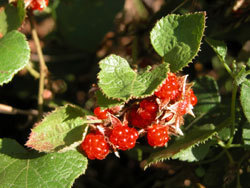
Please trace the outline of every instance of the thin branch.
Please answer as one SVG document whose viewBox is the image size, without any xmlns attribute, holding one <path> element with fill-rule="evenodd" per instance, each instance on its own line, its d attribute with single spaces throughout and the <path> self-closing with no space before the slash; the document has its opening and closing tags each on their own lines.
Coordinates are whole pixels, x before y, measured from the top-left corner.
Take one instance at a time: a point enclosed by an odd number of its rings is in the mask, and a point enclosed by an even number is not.
<svg viewBox="0 0 250 188">
<path fill-rule="evenodd" d="M 40 77 L 40 73 L 35 70 L 32 66 L 30 62 L 26 67 L 27 71 L 36 79 L 39 79 Z"/>
<path fill-rule="evenodd" d="M 35 22 L 34 18 L 32 14 L 29 14 L 29 17 L 31 25 L 31 31 L 33 39 L 34 40 L 38 55 L 39 59 L 40 73 L 39 85 L 38 96 L 38 113 L 39 111 L 38 119 L 41 119 L 43 112 L 43 94 L 44 90 L 45 78 L 48 74 L 48 69 L 45 63 L 42 50 L 40 43 L 40 42 L 35 26 Z"/>
<path fill-rule="evenodd" d="M 8 105 L 2 104 L 0 104 L 0 113 L 14 115 L 18 114 L 27 115 L 37 116 L 38 115 L 38 111 L 33 109 L 31 110 L 26 110 L 18 109 Z"/>
<path fill-rule="evenodd" d="M 171 11 L 171 15 L 172 14 L 185 4 L 190 0 L 185 0 L 179 4 L 175 9 Z"/>
</svg>

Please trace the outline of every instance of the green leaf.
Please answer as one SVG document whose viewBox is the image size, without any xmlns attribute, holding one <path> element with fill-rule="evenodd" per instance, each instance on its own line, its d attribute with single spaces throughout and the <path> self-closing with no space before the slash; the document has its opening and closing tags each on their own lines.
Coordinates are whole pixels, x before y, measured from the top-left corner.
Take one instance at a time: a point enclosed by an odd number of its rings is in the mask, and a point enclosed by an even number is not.
<svg viewBox="0 0 250 188">
<path fill-rule="evenodd" d="M 18 71 L 22 69 L 29 63 L 30 53 L 30 49 L 24 35 L 17 31 L 11 31 L 2 38 L 0 40 L 0 86 L 4 84 L 4 83 L 8 83 Z"/>
<path fill-rule="evenodd" d="M 26 144 L 27 146 L 39 151 L 46 152 L 53 152 L 58 151 L 63 152 L 68 150 L 75 149 L 81 142 L 83 138 L 84 133 L 86 133 L 88 126 L 85 124 L 84 113 L 80 108 L 70 105 L 65 105 L 65 106 L 58 108 L 54 111 L 45 117 L 36 127 L 32 129 L 29 139 Z"/>
<path fill-rule="evenodd" d="M 55 8 L 54 12 L 54 16 L 56 20 L 58 32 L 60 33 L 63 38 L 63 45 L 67 44 L 72 47 L 84 50 L 91 52 L 95 51 L 102 40 L 106 33 L 112 30 L 114 23 L 115 17 L 119 11 L 122 11 L 124 5 L 124 1 L 111 0 L 107 1 L 103 0 L 96 0 L 92 1 L 88 0 L 62 0 L 59 2 L 54 1 L 59 4 Z"/>
<path fill-rule="evenodd" d="M 250 122 L 250 104 L 249 106 L 250 102 L 250 80 L 246 80 L 248 81 L 243 82 L 241 88 L 241 90 L 240 99 L 243 110 L 244 113 L 249 122 Z"/>
<path fill-rule="evenodd" d="M 117 99 L 121 100 L 126 101 L 132 98 L 140 98 L 152 95 L 155 90 L 166 78 L 168 70 L 168 64 L 164 63 L 160 65 L 154 69 L 150 71 L 150 67 L 139 73 L 138 73 L 131 69 L 127 61 L 119 56 L 114 55 L 110 55 L 110 56 L 104 59 L 99 63 L 101 71 L 100 71 L 98 76 L 99 80 L 98 84 L 104 94 L 109 98 Z"/>
<path fill-rule="evenodd" d="M 212 143 L 211 141 L 207 141 L 209 142 L 199 144 L 198 146 L 190 147 L 187 149 L 183 150 L 176 154 L 171 157 L 174 159 L 178 159 L 182 161 L 186 161 L 191 162 L 198 161 L 204 159 L 207 154 L 208 154 L 210 146 L 212 145 Z"/>
<path fill-rule="evenodd" d="M 122 105 L 126 102 L 122 101 L 120 101 L 116 99 L 111 99 L 106 97 L 102 92 L 98 90 L 95 95 L 96 95 L 97 99 L 97 102 L 98 106 L 102 107 L 103 108 L 108 108 L 120 105 Z"/>
<path fill-rule="evenodd" d="M 171 72 L 176 72 L 180 70 L 188 64 L 197 54 L 199 50 L 201 44 L 201 40 L 204 32 L 205 26 L 205 12 L 199 12 L 193 14 L 179 15 L 171 14 L 159 20 L 151 31 L 150 36 L 151 42 L 154 48 L 158 54 L 162 57 L 164 57 L 164 61 L 170 63 L 170 68 Z"/>
<path fill-rule="evenodd" d="M 1 7 L 0 8 L 0 35 L 5 35 L 6 33 L 19 28 L 24 20 L 26 12 L 25 9 L 23 0 L 18 0 L 17 5 L 18 6 L 15 6 L 11 4 L 5 4 L 5 6 Z"/>
<path fill-rule="evenodd" d="M 185 157 L 185 160 L 189 160 L 186 158 L 189 157 L 190 151 L 195 146 L 205 142 L 217 133 L 216 130 L 215 126 L 211 124 L 207 124 L 199 127 L 197 127 L 187 133 L 186 134 L 185 136 L 181 137 L 178 139 L 172 144 L 167 147 L 167 148 L 155 153 L 151 154 L 150 157 L 146 160 L 145 169 L 147 168 L 154 163 L 165 160 L 171 158 L 183 158 Z M 194 156 L 190 156 L 192 157 L 191 161 L 195 160 L 194 159 Z M 186 156 L 184 156 L 184 154 L 189 154 Z"/>
<path fill-rule="evenodd" d="M 197 97 L 198 102 L 194 109 L 194 112 L 196 116 L 206 113 L 220 103 L 221 98 L 220 97 L 218 86 L 216 82 L 212 77 L 204 76 L 205 77 L 201 77 L 195 80 L 195 84 L 193 87 L 194 92 Z"/>
<path fill-rule="evenodd" d="M 222 41 L 214 40 L 207 37 L 206 36 L 205 40 L 212 48 L 220 59 L 224 61 L 225 61 L 225 60 L 227 53 L 227 48 L 226 44 Z"/>
<path fill-rule="evenodd" d="M 0 139 L 0 187 L 5 188 L 29 188 L 48 187 L 52 188 L 61 187 L 70 188 L 73 184 L 75 179 L 85 172 L 87 165 L 87 159 L 80 153 L 76 151 L 70 151 L 63 153 L 41 154 L 34 152 L 28 152 L 20 145 L 15 141 L 11 139 Z"/>
<path fill-rule="evenodd" d="M 249 150 L 250 150 L 250 123 L 248 122 L 243 126 L 242 133 L 242 137 L 244 144 L 245 148 Z"/>
</svg>

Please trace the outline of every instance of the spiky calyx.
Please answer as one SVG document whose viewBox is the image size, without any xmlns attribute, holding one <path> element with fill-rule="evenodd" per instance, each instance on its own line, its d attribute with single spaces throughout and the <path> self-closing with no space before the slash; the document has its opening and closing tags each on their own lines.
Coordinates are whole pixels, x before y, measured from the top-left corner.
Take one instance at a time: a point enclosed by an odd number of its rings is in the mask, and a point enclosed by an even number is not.
<svg viewBox="0 0 250 188">
<path fill-rule="evenodd" d="M 143 133 L 147 133 L 147 139 L 150 146 L 157 147 L 165 146 L 169 140 L 171 135 L 184 135 L 180 127 L 184 124 L 184 120 L 183 116 L 188 113 L 194 116 L 192 111 L 193 107 L 197 103 L 197 99 L 192 89 L 191 88 L 193 84 L 187 83 L 187 76 L 177 76 L 173 73 L 168 73 L 165 81 L 154 94 L 146 98 L 138 99 L 134 99 L 126 104 L 121 106 L 114 106 L 111 108 L 103 110 L 99 107 L 95 108 L 94 111 L 95 115 L 88 118 L 96 121 L 97 120 L 101 120 L 101 122 L 91 124 L 91 129 L 98 130 L 105 141 L 105 145 L 112 150 L 118 156 L 118 150 L 127 150 L 134 147 L 139 136 L 140 135 L 146 135 Z M 93 153 L 94 150 L 97 154 L 100 149 L 94 149 L 93 147 L 99 147 L 94 145 L 88 155 L 87 148 L 85 152 L 90 159 L 96 158 Z M 86 138 L 88 141 L 88 136 Z M 91 143 L 89 143 L 91 147 Z"/>
</svg>

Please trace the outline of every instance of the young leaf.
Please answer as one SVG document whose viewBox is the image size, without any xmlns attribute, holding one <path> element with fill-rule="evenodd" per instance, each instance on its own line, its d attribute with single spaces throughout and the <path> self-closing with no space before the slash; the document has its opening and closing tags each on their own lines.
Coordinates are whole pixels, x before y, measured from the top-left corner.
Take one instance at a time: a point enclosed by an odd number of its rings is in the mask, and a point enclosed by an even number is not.
<svg viewBox="0 0 250 188">
<path fill-rule="evenodd" d="M 67 105 L 57 109 L 45 117 L 36 127 L 32 129 L 29 139 L 26 144 L 27 146 L 39 151 L 44 152 L 50 152 L 61 151 L 61 152 L 73 149 L 81 143 L 84 134 L 87 130 L 87 125 L 85 124 L 84 115 L 83 111 L 79 108 L 75 107 L 71 105 Z"/>
<path fill-rule="evenodd" d="M 70 151 L 63 153 L 41 154 L 34 152 L 29 152 L 26 150 L 14 140 L 5 138 L 6 139 L 0 139 L 0 187 L 5 188 L 27 188 L 50 187 L 61 187 L 70 188 L 73 184 L 74 180 L 82 174 L 84 173 L 87 167 L 87 159 L 82 154 L 77 151 Z"/>
<path fill-rule="evenodd" d="M 249 122 L 250 122 L 250 104 L 249 106 L 250 102 L 250 80 L 246 80 L 248 81 L 243 82 L 241 88 L 241 90 L 240 99 L 243 110 L 244 113 Z"/>
<path fill-rule="evenodd" d="M 172 144 L 167 147 L 167 148 L 155 153 L 151 154 L 149 158 L 147 159 L 144 167 L 145 169 L 152 165 L 153 163 L 157 163 L 157 162 L 166 160 L 175 156 L 177 157 L 175 158 L 183 158 L 184 156 L 180 154 L 182 154 L 189 153 L 190 147 L 191 149 L 194 147 L 202 143 L 204 143 L 209 139 L 210 139 L 215 135 L 230 122 L 230 119 L 225 120 L 227 121 L 222 122 L 219 126 L 215 127 L 215 126 L 211 124 L 207 124 L 199 127 L 196 127 L 187 133 L 186 132 L 185 136 L 181 137 Z M 186 157 L 185 160 L 187 160 Z"/>
<path fill-rule="evenodd" d="M 17 5 L 17 7 L 11 4 L 5 4 L 5 6 L 1 7 L 0 8 L 0 35 L 5 35 L 6 33 L 19 28 L 24 20 L 26 11 L 25 13 L 24 1 L 22 0 L 18 0 Z"/>
<path fill-rule="evenodd" d="M 214 40 L 207 37 L 206 36 L 205 40 L 212 48 L 220 59 L 224 61 L 225 61 L 226 56 L 227 52 L 227 48 L 226 44 L 222 41 Z"/>
<path fill-rule="evenodd" d="M 159 55 L 164 58 L 164 62 L 170 63 L 170 69 L 172 72 L 176 72 L 180 70 L 188 64 L 197 54 L 199 50 L 201 44 L 201 40 L 204 32 L 205 24 L 205 12 L 200 12 L 192 14 L 180 15 L 171 14 L 159 20 L 151 31 L 150 36 L 151 42 L 154 48 Z"/>
<path fill-rule="evenodd" d="M 4 84 L 9 82 L 17 72 L 23 68 L 28 64 L 30 56 L 30 49 L 28 44 L 23 34 L 17 31 L 11 31 L 2 38 L 0 40 L 0 86 Z"/>
<path fill-rule="evenodd" d="M 101 71 L 100 71 L 98 76 L 99 80 L 98 84 L 101 89 L 105 95 L 109 98 L 118 99 L 124 101 L 126 101 L 132 98 L 139 98 L 148 96 L 153 94 L 153 93 L 157 88 L 166 78 L 168 70 L 168 64 L 164 63 L 160 65 L 154 69 L 150 71 L 150 67 L 140 73 L 138 73 L 131 69 L 127 61 L 119 56 L 114 55 L 110 55 L 110 56 L 104 59 L 100 63 L 100 67 Z"/>
</svg>

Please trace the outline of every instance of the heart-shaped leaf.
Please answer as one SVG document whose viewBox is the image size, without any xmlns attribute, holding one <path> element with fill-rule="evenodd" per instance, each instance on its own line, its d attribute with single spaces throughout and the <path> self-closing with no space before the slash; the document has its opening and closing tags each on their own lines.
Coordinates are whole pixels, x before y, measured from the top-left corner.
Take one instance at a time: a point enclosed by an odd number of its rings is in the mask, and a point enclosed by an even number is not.
<svg viewBox="0 0 250 188">
<path fill-rule="evenodd" d="M 85 172 L 87 165 L 87 158 L 77 151 L 70 151 L 62 153 L 41 154 L 34 152 L 28 152 L 20 145 L 15 141 L 11 139 L 0 139 L 0 187 L 5 188 L 42 188 L 49 187 L 53 188 L 60 187 L 70 188 L 73 184 L 75 179 Z"/>
<path fill-rule="evenodd" d="M 0 39 L 0 85 L 2 85 L 5 83 L 7 83 L 12 80 L 13 76 L 20 70 L 24 68 L 29 62 L 30 56 L 30 49 L 28 44 L 23 34 L 17 31 L 12 31 L 8 33 L 7 33 L 4 37 Z"/>
<path fill-rule="evenodd" d="M 158 54 L 162 57 L 164 57 L 164 61 L 170 64 L 170 68 L 171 72 L 176 72 L 180 70 L 188 64 L 197 54 L 199 50 L 201 42 L 205 27 L 205 12 L 198 12 L 198 13 L 182 15 L 171 14 L 159 20 L 151 31 L 150 36 L 151 42 L 154 48 Z"/>
<path fill-rule="evenodd" d="M 99 80 L 98 84 L 104 94 L 109 98 L 118 99 L 124 101 L 126 101 L 132 98 L 140 98 L 152 95 L 157 88 L 166 78 L 168 70 L 168 64 L 164 63 L 156 67 L 156 68 L 150 71 L 151 67 L 149 67 L 143 71 L 139 73 L 132 70 L 126 60 L 118 56 L 114 55 L 110 55 L 110 56 L 104 59 L 100 62 L 100 66 L 101 70 L 98 76 Z"/>
<path fill-rule="evenodd" d="M 83 138 L 84 133 L 86 133 L 88 127 L 85 123 L 85 117 L 84 113 L 80 108 L 70 105 L 66 105 L 57 109 L 48 115 L 38 124 L 32 130 L 29 139 L 26 144 L 27 146 L 39 151 L 46 152 L 52 152 L 59 151 L 61 152 L 73 149 L 80 144 Z"/>
</svg>

